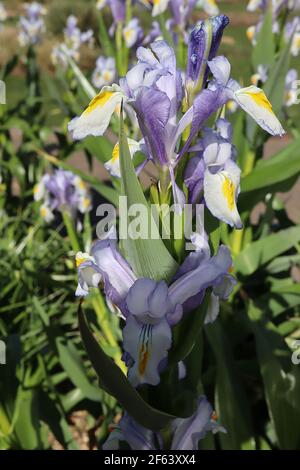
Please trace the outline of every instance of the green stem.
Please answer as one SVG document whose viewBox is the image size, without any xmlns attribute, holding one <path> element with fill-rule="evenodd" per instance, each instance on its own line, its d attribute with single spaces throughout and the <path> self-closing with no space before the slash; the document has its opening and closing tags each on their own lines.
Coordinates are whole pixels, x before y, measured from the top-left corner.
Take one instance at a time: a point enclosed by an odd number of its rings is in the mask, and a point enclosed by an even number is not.
<svg viewBox="0 0 300 470">
<path fill-rule="evenodd" d="M 169 44 L 170 45 L 175 49 L 175 47 L 174 42 L 172 37 L 168 31 L 165 24 L 165 18 L 163 13 L 159 15 L 158 16 L 158 21 L 164 38 Z"/>
<path fill-rule="evenodd" d="M 107 30 L 103 16 L 101 11 L 100 10 L 99 17 L 99 35 L 100 43 L 102 47 L 105 54 L 105 55 L 110 56 L 114 56 L 114 52 L 113 49 Z"/>
<path fill-rule="evenodd" d="M 236 256 L 241 252 L 243 239 L 244 233 L 244 229 L 240 229 L 242 230 L 234 230 L 232 237 L 231 247 L 233 255 Z"/>
<path fill-rule="evenodd" d="M 123 30 L 123 24 L 122 22 L 118 22 L 116 28 L 115 40 L 116 44 L 116 53 L 117 65 L 119 76 L 123 76 L 125 75 L 124 71 L 123 58 Z"/>
<path fill-rule="evenodd" d="M 178 31 L 178 46 L 176 50 L 177 62 L 180 68 L 183 69 L 185 68 L 185 59 L 184 61 L 185 56 L 184 43 L 182 33 L 181 31 Z"/>
<path fill-rule="evenodd" d="M 63 210 L 62 213 L 63 220 L 68 234 L 73 251 L 77 253 L 79 250 L 80 252 L 80 246 L 78 240 L 77 235 L 75 231 L 74 224 L 70 214 L 67 210 Z"/>
<path fill-rule="evenodd" d="M 126 23 L 129 24 L 127 23 L 131 20 L 132 16 L 132 0 L 126 0 Z"/>
<path fill-rule="evenodd" d="M 121 369 L 125 374 L 126 370 L 126 367 L 124 363 L 121 358 L 121 354 L 118 343 L 113 334 L 111 328 L 107 314 L 107 310 L 102 297 L 99 291 L 94 292 L 91 300 L 93 307 L 97 316 L 98 322 L 101 329 L 109 345 L 116 350 L 113 357 L 116 363 Z"/>
<path fill-rule="evenodd" d="M 245 161 L 243 173 L 243 176 L 245 176 L 252 172 L 255 163 L 256 155 L 254 151 L 250 150 L 247 154 Z"/>
</svg>

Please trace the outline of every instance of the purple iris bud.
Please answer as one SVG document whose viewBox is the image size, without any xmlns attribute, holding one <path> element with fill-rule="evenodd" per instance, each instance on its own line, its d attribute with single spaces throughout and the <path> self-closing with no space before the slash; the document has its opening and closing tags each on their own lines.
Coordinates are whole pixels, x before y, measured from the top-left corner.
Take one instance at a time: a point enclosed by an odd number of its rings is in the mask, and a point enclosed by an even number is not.
<svg viewBox="0 0 300 470">
<path fill-rule="evenodd" d="M 205 66 L 204 75 L 204 79 L 203 83 L 205 83 L 207 77 L 208 69 L 205 64 L 209 60 L 215 57 L 217 53 L 225 27 L 229 24 L 229 18 L 225 15 L 219 15 L 202 22 L 192 30 L 189 40 L 188 51 L 188 61 L 186 78 L 188 83 L 190 81 L 195 84 L 197 83 Z"/>
<path fill-rule="evenodd" d="M 229 18 L 225 15 L 221 15 L 211 18 L 211 19 L 213 31 L 213 35 L 212 42 L 208 59 L 211 60 L 217 55 L 217 52 L 219 48 L 225 27 L 229 24 Z"/>
<path fill-rule="evenodd" d="M 188 54 L 187 75 L 187 79 L 189 79 L 196 83 L 199 77 L 200 70 L 201 66 L 204 56 L 206 45 L 206 41 L 205 22 L 202 22 L 202 24 L 193 29 L 190 35 L 188 47 Z"/>
</svg>

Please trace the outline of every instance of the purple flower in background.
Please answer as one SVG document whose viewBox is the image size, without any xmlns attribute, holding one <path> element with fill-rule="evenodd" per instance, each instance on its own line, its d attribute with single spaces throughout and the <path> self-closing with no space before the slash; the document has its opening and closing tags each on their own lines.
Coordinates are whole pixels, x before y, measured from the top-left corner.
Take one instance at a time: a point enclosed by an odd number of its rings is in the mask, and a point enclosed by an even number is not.
<svg viewBox="0 0 300 470">
<path fill-rule="evenodd" d="M 20 27 L 21 29 L 18 36 L 19 42 L 21 46 L 34 45 L 42 41 L 42 37 L 45 32 L 45 25 L 44 21 L 42 17 L 46 14 L 46 10 L 42 4 L 35 2 L 25 5 L 26 12 L 26 16 L 20 16 Z"/>
<path fill-rule="evenodd" d="M 291 69 L 288 73 L 286 77 L 285 88 L 285 106 L 289 107 L 299 103 L 299 88 L 298 71 L 295 69 Z"/>
<path fill-rule="evenodd" d="M 80 57 L 80 53 L 79 51 L 82 44 L 87 43 L 91 45 L 93 41 L 93 31 L 90 29 L 84 32 L 82 32 L 78 26 L 78 19 L 74 15 L 70 15 L 67 19 L 66 26 L 64 29 L 64 42 L 59 46 L 54 46 L 52 53 L 52 60 L 54 64 L 58 63 L 58 62 L 65 66 L 67 65 L 66 59 L 66 55 L 71 58 L 78 62 Z M 60 49 L 63 47 L 64 52 Z"/>
<path fill-rule="evenodd" d="M 95 70 L 94 69 L 92 76 L 92 81 L 93 85 L 97 88 L 101 88 L 105 85 L 109 85 L 115 80 L 116 74 L 116 68 L 115 59 L 112 57 L 107 57 L 101 56 L 97 58 Z"/>
<path fill-rule="evenodd" d="M 300 4 L 299 0 L 272 0 L 270 7 L 272 8 L 272 29 L 274 34 L 279 34 L 281 29 L 279 17 L 284 11 L 291 12 L 296 10 L 300 8 Z M 261 14 L 258 22 L 255 26 L 250 26 L 247 30 L 247 38 L 251 41 L 253 45 L 256 45 L 256 39 L 259 32 L 263 24 L 265 15 L 268 10 L 269 2 L 266 0 L 250 0 L 247 7 L 247 10 L 252 12 L 253 11 L 260 10 Z M 290 27 L 293 25 L 293 21 L 286 24 L 286 33 L 289 40 L 291 35 L 291 31 Z M 295 56 L 299 53 L 295 54 L 292 52 Z"/>
<path fill-rule="evenodd" d="M 201 396 L 198 401 L 197 411 L 190 417 L 185 419 L 181 418 L 175 419 L 171 424 L 171 433 L 172 437 L 171 450 L 197 450 L 199 441 L 204 438 L 208 431 L 214 434 L 218 432 L 226 432 L 226 430 L 217 423 L 215 414 L 211 406 L 205 396 Z M 163 450 L 163 438 L 160 433 L 151 431 L 138 424 L 126 413 L 125 413 L 115 430 L 111 434 L 103 446 L 103 450 L 114 450 L 119 449 L 120 442 L 126 442 L 132 450 Z"/>
<path fill-rule="evenodd" d="M 185 32 L 186 27 L 189 21 L 191 15 L 196 5 L 197 0 L 171 0 L 169 5 L 172 13 L 173 20 L 173 24 L 179 27 L 182 32 Z"/>
<path fill-rule="evenodd" d="M 78 210 L 83 214 L 91 209 L 91 202 L 87 188 L 84 182 L 79 177 L 68 171 L 58 169 L 52 174 L 45 174 L 40 181 L 34 188 L 34 198 L 37 202 L 43 200 L 43 203 L 40 208 L 40 214 L 45 220 L 49 222 L 54 218 L 53 211 L 57 210 L 62 211 L 67 210 L 73 218 Z"/>
<path fill-rule="evenodd" d="M 277 18 L 278 16 L 284 8 L 288 8 L 291 12 L 292 11 L 299 8 L 300 4 L 299 0 L 272 0 L 272 8 L 274 16 Z M 258 9 L 264 12 L 267 10 L 269 4 L 268 0 L 250 0 L 247 7 L 247 10 L 253 12 L 251 11 L 255 11 Z"/>
<path fill-rule="evenodd" d="M 144 35 L 143 30 L 140 25 L 139 19 L 137 18 L 132 18 L 123 30 L 123 35 L 125 42 L 127 48 L 130 48 L 138 43 L 140 43 Z"/>
<path fill-rule="evenodd" d="M 259 82 L 265 83 L 267 81 L 268 77 L 268 67 L 263 65 L 259 65 L 256 73 L 252 75 L 251 79 L 251 83 L 256 86 Z"/>
<path fill-rule="evenodd" d="M 286 28 L 285 32 L 286 40 L 287 42 L 291 40 L 292 37 L 291 50 L 291 54 L 295 57 L 297 57 L 299 53 L 300 49 L 300 19 L 299 17 L 295 17 L 292 21 L 286 24 Z"/>
<path fill-rule="evenodd" d="M 78 19 L 74 15 L 70 15 L 67 19 L 66 27 L 64 30 L 65 43 L 72 49 L 78 49 L 84 43 L 91 41 L 93 37 L 93 32 L 91 29 L 86 31 L 87 32 L 82 32 L 78 27 Z"/>
</svg>

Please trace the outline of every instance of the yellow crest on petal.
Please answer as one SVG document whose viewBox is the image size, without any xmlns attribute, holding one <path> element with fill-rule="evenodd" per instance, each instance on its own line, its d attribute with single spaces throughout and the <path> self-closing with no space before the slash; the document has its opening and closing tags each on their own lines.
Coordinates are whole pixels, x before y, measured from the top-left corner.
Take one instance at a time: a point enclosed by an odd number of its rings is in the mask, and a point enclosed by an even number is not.
<svg viewBox="0 0 300 470">
<path fill-rule="evenodd" d="M 115 93 L 112 91 L 103 90 L 98 94 L 97 94 L 89 104 L 88 108 L 83 112 L 83 115 L 86 115 L 90 113 L 94 110 L 99 107 L 102 108 L 108 101 L 112 96 Z"/>
<path fill-rule="evenodd" d="M 227 202 L 228 206 L 231 212 L 234 208 L 235 200 L 235 187 L 232 181 L 227 177 L 226 176 L 222 186 L 222 191 L 225 198 Z"/>
<path fill-rule="evenodd" d="M 79 252 L 78 252 L 75 257 L 76 267 L 78 267 L 83 263 L 88 260 L 91 259 L 89 255 L 87 253 Z"/>
<path fill-rule="evenodd" d="M 264 90 L 259 90 L 259 91 L 252 92 L 254 91 L 245 92 L 245 94 L 249 95 L 255 102 L 258 105 L 266 109 L 270 112 L 274 112 L 273 111 L 272 105 L 263 91 Z"/>
<path fill-rule="evenodd" d="M 144 375 L 147 365 L 149 358 L 149 351 L 147 347 L 143 344 L 142 343 L 139 353 L 139 373 L 142 377 Z"/>
<path fill-rule="evenodd" d="M 119 143 L 115 143 L 117 144 L 115 145 L 112 153 L 112 162 L 117 162 L 115 161 L 119 160 Z"/>
</svg>

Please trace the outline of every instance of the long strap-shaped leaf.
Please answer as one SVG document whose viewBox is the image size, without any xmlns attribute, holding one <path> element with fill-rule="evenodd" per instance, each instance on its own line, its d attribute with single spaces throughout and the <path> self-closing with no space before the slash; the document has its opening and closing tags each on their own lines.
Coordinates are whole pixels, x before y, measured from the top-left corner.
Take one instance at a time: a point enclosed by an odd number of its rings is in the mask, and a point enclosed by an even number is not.
<svg viewBox="0 0 300 470">
<path fill-rule="evenodd" d="M 144 239 L 140 238 L 134 239 L 129 236 L 124 241 L 124 246 L 128 260 L 138 277 L 145 277 L 156 280 L 170 280 L 177 269 L 178 265 L 169 252 L 160 237 L 156 238 L 151 238 L 150 234 L 150 227 L 154 226 L 155 222 L 154 220 L 135 172 L 129 149 L 127 140 L 124 129 L 123 112 L 122 108 L 120 119 L 120 135 L 119 139 L 120 145 L 120 165 L 122 180 L 122 189 L 123 195 L 127 196 L 127 201 L 129 209 L 134 204 L 138 204 L 144 208 L 145 217 L 141 217 L 141 223 L 146 225 L 148 236 Z M 127 219 L 130 224 L 128 215 Z"/>
<path fill-rule="evenodd" d="M 99 378 L 102 387 L 117 400 L 126 411 L 141 425 L 154 431 L 158 431 L 168 425 L 175 416 L 170 415 L 153 408 L 145 402 L 138 392 L 130 383 L 120 369 L 103 351 L 95 339 L 87 325 L 82 308 L 80 303 L 78 311 L 80 333 L 86 350 L 93 366 Z"/>
</svg>

